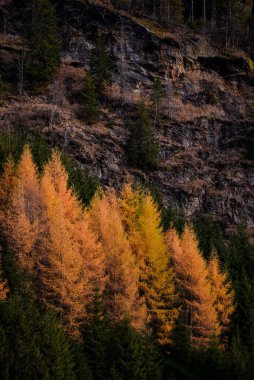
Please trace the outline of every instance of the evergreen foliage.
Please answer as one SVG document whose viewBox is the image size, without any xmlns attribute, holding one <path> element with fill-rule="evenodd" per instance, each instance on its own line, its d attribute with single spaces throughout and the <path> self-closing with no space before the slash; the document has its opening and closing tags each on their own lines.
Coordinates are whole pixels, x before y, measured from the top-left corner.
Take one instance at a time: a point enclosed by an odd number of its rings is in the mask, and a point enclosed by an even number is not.
<svg viewBox="0 0 254 380">
<path fill-rule="evenodd" d="M 94 379 L 103 380 L 109 377 L 110 369 L 110 355 L 109 348 L 110 350 L 111 328 L 110 321 L 105 310 L 104 302 L 103 298 L 98 289 L 95 289 L 94 297 L 90 305 L 88 305 L 87 311 L 88 317 L 84 324 L 82 329 L 83 349 L 84 354 L 87 358 L 89 365 L 92 370 Z"/>
<path fill-rule="evenodd" d="M 11 252 L 6 247 L 4 241 L 2 241 L 2 247 L 4 247 L 4 266 L 8 269 L 6 273 L 11 289 L 11 296 L 5 301 L 0 303 L 0 337 L 1 341 L 0 360 L 0 377 L 5 380 L 16 379 L 32 380 L 37 379 L 52 379 L 63 380 L 67 378 L 71 380 L 75 378 L 73 370 L 74 364 L 70 344 L 59 320 L 53 314 L 43 312 L 40 308 L 33 290 L 31 280 L 27 275 L 19 270 Z"/>
<path fill-rule="evenodd" d="M 127 147 L 127 151 L 130 164 L 143 170 L 155 170 L 158 164 L 157 158 L 158 154 L 158 145 L 156 141 L 150 119 L 146 109 L 144 103 L 140 103 L 138 109 L 138 119 L 131 125 L 130 136 Z"/>
<path fill-rule="evenodd" d="M 166 231 L 170 229 L 176 229 L 179 235 L 182 235 L 185 225 L 186 221 L 183 212 L 179 209 L 175 208 L 172 202 L 169 202 L 167 206 L 162 209 L 162 224 L 164 231 Z"/>
<path fill-rule="evenodd" d="M 15 152 L 15 144 L 25 144 L 28 138 L 25 134 L 14 142 L 1 141 L 2 165 L 6 169 L 2 172 L 0 184 L 0 227 L 6 238 L 0 240 L 0 377 L 5 380 L 54 379 L 87 380 L 98 379 L 201 379 L 253 379 L 254 286 L 253 277 L 254 249 L 244 228 L 233 234 L 226 245 L 220 237 L 221 256 L 227 267 L 223 268 L 214 252 L 216 227 L 208 220 L 207 225 L 198 228 L 199 245 L 189 225 L 185 226 L 182 234 L 172 229 L 174 218 L 170 218 L 167 247 L 158 209 L 149 193 L 127 184 L 118 197 L 112 189 L 96 195 L 87 213 L 69 187 L 67 174 L 58 153 L 54 152 L 52 156 L 41 138 L 36 145 L 42 148 L 34 152 L 37 161 L 45 170 L 38 176 L 31 152 L 25 147 L 21 156 L 16 152 L 15 163 L 9 158 L 9 151 Z M 42 191 L 47 201 L 41 209 L 39 195 Z M 74 329 L 80 328 L 81 334 L 73 334 L 73 328 L 69 329 L 69 323 L 74 323 Z M 40 302 L 43 292 L 47 299 L 43 307 Z M 42 235 L 37 223 L 45 229 Z M 176 321 L 181 304 L 180 320 Z M 205 257 L 201 256 L 201 246 Z"/>
<path fill-rule="evenodd" d="M 85 92 L 81 94 L 84 102 L 80 109 L 80 113 L 82 117 L 87 123 L 91 123 L 95 122 L 98 116 L 99 111 L 98 96 L 98 89 L 96 84 L 95 81 L 90 73 L 88 73 L 85 78 Z"/>
<path fill-rule="evenodd" d="M 29 81 L 29 85 L 35 88 L 41 88 L 52 79 L 60 63 L 60 41 L 58 36 L 56 15 L 53 6 L 50 2 L 50 0 L 32 0 L 31 2 L 29 11 L 27 17 L 27 26 L 25 34 L 29 44 L 30 51 L 26 70 L 27 78 Z"/>
<path fill-rule="evenodd" d="M 193 224 L 195 232 L 198 238 L 199 243 L 199 247 L 202 252 L 205 258 L 209 258 L 214 250 L 218 252 L 219 256 L 225 259 L 225 245 L 223 241 L 222 233 L 219 226 L 214 223 L 209 217 L 200 216 L 194 220 Z"/>
<path fill-rule="evenodd" d="M 165 90 L 164 90 L 163 86 L 159 77 L 156 77 L 154 80 L 152 91 L 152 97 L 153 105 L 155 112 L 154 124 L 155 126 L 158 122 L 159 123 L 162 110 L 162 101 L 165 94 Z"/>
<path fill-rule="evenodd" d="M 99 96 L 101 96 L 106 85 L 111 83 L 113 65 L 111 55 L 108 49 L 106 40 L 105 36 L 101 35 L 97 35 L 95 42 L 95 45 L 91 53 L 90 60 L 91 74 L 96 85 L 97 92 Z M 88 78 L 90 81 L 90 91 L 92 92 L 95 90 L 92 88 L 91 80 Z"/>
</svg>

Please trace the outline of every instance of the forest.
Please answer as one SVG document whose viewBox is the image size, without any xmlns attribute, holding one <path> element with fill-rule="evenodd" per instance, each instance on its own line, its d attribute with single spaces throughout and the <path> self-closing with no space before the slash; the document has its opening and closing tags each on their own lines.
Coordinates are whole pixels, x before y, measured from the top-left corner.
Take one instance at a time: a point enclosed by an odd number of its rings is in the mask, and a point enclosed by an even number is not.
<svg viewBox="0 0 254 380">
<path fill-rule="evenodd" d="M 166 201 L 154 183 L 129 179 L 115 187 L 101 185 L 97 177 L 81 167 L 65 147 L 69 147 L 66 134 L 59 144 L 42 135 L 41 130 L 31 130 L 17 116 L 14 130 L 0 131 L 0 380 L 7 380 L 198 380 L 221 379 L 252 380 L 254 376 L 254 253 L 253 239 L 244 222 L 227 231 L 209 215 L 199 213 L 187 218 L 182 209 L 170 199 Z M 21 0 L 16 6 L 12 0 L 0 0 L 1 30 L 5 44 L 14 24 L 23 41 L 21 54 L 15 64 L 18 74 L 15 80 L 6 67 L 0 72 L 0 120 L 6 121 L 1 111 L 6 104 L 21 99 L 21 106 L 34 96 L 44 96 L 60 69 L 65 33 L 60 34 L 58 13 L 62 5 L 60 0 Z M 248 54 L 248 63 L 252 65 L 254 26 L 253 2 L 249 0 L 193 0 L 112 0 L 99 4 L 136 19 L 142 19 L 146 27 L 151 22 L 159 28 L 190 31 L 212 39 L 213 43 L 228 49 L 244 49 Z M 156 172 L 159 165 L 160 145 L 155 131 L 167 117 L 163 102 L 167 94 L 162 77 L 155 77 L 152 82 L 150 106 L 142 98 L 131 110 L 133 116 L 125 149 L 127 166 L 145 175 Z M 97 31 L 93 37 L 93 46 L 89 51 L 89 67 L 83 75 L 84 90 L 74 94 L 78 99 L 78 106 L 75 110 L 78 120 L 87 124 L 91 129 L 103 119 L 103 110 L 108 106 L 107 91 L 114 81 L 115 65 L 107 36 Z M 50 129 L 57 118 L 58 92 L 53 90 L 53 106 L 49 117 L 45 115 Z M 247 143 L 246 164 L 253 163 L 253 128 Z M 120 75 L 121 87 L 118 111 L 124 109 L 124 76 Z M 78 1 L 66 1 L 66 9 L 71 9 Z M 110 119 L 106 127 L 112 128 Z M 172 70 L 172 82 L 175 74 Z"/>
<path fill-rule="evenodd" d="M 125 184 L 119 194 L 113 188 L 103 189 L 94 187 L 94 195 L 87 195 L 85 204 L 80 195 L 92 182 L 92 178 L 84 177 L 74 192 L 73 168 L 57 149 L 51 152 L 44 141 L 40 139 L 38 156 L 38 142 L 33 140 L 31 148 L 25 142 L 14 159 L 9 154 L 12 148 L 17 153 L 16 142 L 1 147 L 3 163 L 0 185 L 1 260 L 0 368 L 1 379 L 155 379 L 242 378 L 251 379 L 253 372 L 253 327 L 254 319 L 253 264 L 254 250 L 245 231 L 242 227 L 225 243 L 219 228 L 210 221 L 202 218 L 187 222 L 172 206 L 161 207 L 148 189 L 129 183 Z"/>
</svg>

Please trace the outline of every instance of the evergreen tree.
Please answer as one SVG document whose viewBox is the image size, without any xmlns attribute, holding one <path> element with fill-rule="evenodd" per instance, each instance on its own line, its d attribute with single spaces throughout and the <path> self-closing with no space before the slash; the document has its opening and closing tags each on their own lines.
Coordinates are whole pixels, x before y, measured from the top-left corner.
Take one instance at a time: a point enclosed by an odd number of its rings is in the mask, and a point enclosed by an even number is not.
<svg viewBox="0 0 254 380">
<path fill-rule="evenodd" d="M 91 303 L 87 308 L 87 317 L 82 329 L 83 347 L 83 353 L 87 360 L 89 365 L 92 370 L 93 378 L 96 380 L 103 380 L 108 378 L 110 373 L 110 342 L 112 330 L 109 319 L 105 310 L 103 298 L 98 289 L 95 289 L 94 297 Z"/>
<path fill-rule="evenodd" d="M 238 355 L 242 358 L 241 361 L 245 361 L 244 367 L 246 368 L 246 372 L 251 367 L 253 362 L 250 358 L 254 353 L 253 349 L 254 345 L 254 283 L 253 279 L 254 261 L 254 249 L 250 242 L 249 236 L 244 228 L 240 228 L 231 238 L 229 244 L 227 252 L 227 265 L 230 271 L 235 293 L 236 305 L 237 305 L 233 322 L 233 340 L 237 346 Z"/>
<path fill-rule="evenodd" d="M 62 380 L 67 379 L 74 380 L 73 365 L 73 360 L 70 345 L 61 325 L 54 315 L 47 313 L 43 313 L 40 308 L 33 290 L 31 279 L 18 268 L 17 264 L 12 252 L 2 242 L 4 250 L 4 269 L 10 285 L 10 295 L 5 302 L 0 302 L 0 335 L 1 347 L 5 350 L 0 352 L 0 378 L 6 380 L 16 379 L 25 380 L 47 380 L 51 379 Z"/>
<path fill-rule="evenodd" d="M 112 60 L 111 55 L 108 50 L 105 36 L 101 35 L 97 35 L 95 42 L 95 46 L 91 52 L 90 61 L 90 68 L 93 79 L 96 85 L 97 92 L 100 97 L 106 85 L 111 83 L 112 71 Z M 87 78 L 90 82 L 90 92 L 94 92 L 93 86 L 94 85 L 89 77 Z"/>
<path fill-rule="evenodd" d="M 225 245 L 223 241 L 222 233 L 218 225 L 213 222 L 211 218 L 202 216 L 200 216 L 194 220 L 193 225 L 196 234 L 198 239 L 199 244 L 199 248 L 202 252 L 205 258 L 209 258 L 214 250 L 218 253 L 221 258 L 225 259 Z"/>
<path fill-rule="evenodd" d="M 111 345 L 112 377 L 115 378 L 115 377 L 124 380 L 143 380 L 147 379 L 146 374 L 145 359 L 144 352 L 144 348 L 142 339 L 130 324 L 128 320 L 125 319 L 115 326 L 113 331 Z"/>
<path fill-rule="evenodd" d="M 84 103 L 80 109 L 80 113 L 82 117 L 87 123 L 91 123 L 95 122 L 98 116 L 99 111 L 98 96 L 98 90 L 95 81 L 90 73 L 88 73 L 85 78 L 85 92 L 81 94 L 84 101 Z"/>
<path fill-rule="evenodd" d="M 57 22 L 55 12 L 50 0 L 32 0 L 32 2 L 28 17 L 28 27 L 26 33 L 27 40 L 28 40 L 30 49 L 27 68 L 27 78 L 33 87 L 41 87 L 51 80 L 59 65 L 60 61 L 60 43 L 57 30 Z"/>
<path fill-rule="evenodd" d="M 153 170 L 157 168 L 158 145 L 155 139 L 150 119 L 143 103 L 141 103 L 138 108 L 138 119 L 131 127 L 130 136 L 127 147 L 127 151 L 130 164 L 135 167 L 138 167 L 144 170 Z"/>
<path fill-rule="evenodd" d="M 174 207 L 174 205 L 170 201 L 167 206 L 162 209 L 162 224 L 164 231 L 166 231 L 173 228 L 177 231 L 179 235 L 182 235 L 185 225 L 185 219 L 184 215 L 182 211 Z"/>
<path fill-rule="evenodd" d="M 164 96 L 164 90 L 161 81 L 159 77 L 156 77 L 153 82 L 152 97 L 153 105 L 155 110 L 154 125 L 155 126 L 160 120 L 161 113 L 162 109 L 162 100 Z"/>
</svg>

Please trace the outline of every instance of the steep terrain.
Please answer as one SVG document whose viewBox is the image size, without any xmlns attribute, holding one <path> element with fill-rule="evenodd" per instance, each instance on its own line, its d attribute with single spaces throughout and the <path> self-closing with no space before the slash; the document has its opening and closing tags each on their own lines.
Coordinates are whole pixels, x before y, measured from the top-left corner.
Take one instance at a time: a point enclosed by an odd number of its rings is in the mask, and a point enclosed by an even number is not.
<svg viewBox="0 0 254 380">
<path fill-rule="evenodd" d="M 112 10 L 103 6 L 80 2 L 63 1 L 57 10 L 62 41 L 61 67 L 55 81 L 44 94 L 33 96 L 27 94 L 21 98 L 18 94 L 19 64 L 24 42 L 20 36 L 18 7 L 10 8 L 11 16 L 6 35 L 0 35 L 0 68 L 7 83 L 9 97 L 0 110 L 0 128 L 11 131 L 25 124 L 31 131 L 38 130 L 54 145 L 64 147 L 76 160 L 81 167 L 87 167 L 96 174 L 103 185 L 113 184 L 117 186 L 130 176 L 157 186 L 166 199 L 170 199 L 183 208 L 186 215 L 191 216 L 202 213 L 210 215 L 226 228 L 245 222 L 250 231 L 254 230 L 254 170 L 248 143 L 248 137 L 252 130 L 251 109 L 253 94 L 253 78 L 248 59 L 243 53 L 225 52 L 213 45 L 203 36 L 197 36 L 185 30 L 164 30 L 149 20 L 140 20 Z M 146 173 L 130 168 L 127 161 L 126 150 L 131 121 L 135 115 L 136 105 L 142 98 L 150 108 L 153 79 L 159 76 L 165 86 L 166 94 L 164 98 L 163 116 L 160 125 L 156 127 L 156 135 L 160 143 L 159 166 L 155 172 Z M 89 53 L 92 49 L 94 36 L 98 30 L 106 35 L 114 58 L 114 72 L 112 86 L 107 89 L 107 97 L 102 107 L 98 123 L 90 125 L 78 119 L 80 95 L 84 88 L 83 79 L 89 67 Z M 172 68 L 176 71 L 174 80 L 172 80 Z"/>
</svg>

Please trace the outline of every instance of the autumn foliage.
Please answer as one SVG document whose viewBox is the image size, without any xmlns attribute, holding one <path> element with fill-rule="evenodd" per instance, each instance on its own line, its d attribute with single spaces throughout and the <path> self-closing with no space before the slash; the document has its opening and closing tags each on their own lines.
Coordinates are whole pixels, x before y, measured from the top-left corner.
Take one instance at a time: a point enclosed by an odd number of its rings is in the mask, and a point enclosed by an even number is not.
<svg viewBox="0 0 254 380">
<path fill-rule="evenodd" d="M 131 248 L 140 272 L 139 280 L 140 292 L 145 297 L 148 314 L 149 323 L 158 341 L 162 344 L 169 343 L 172 331 L 176 320 L 178 316 L 178 311 L 175 306 L 176 302 L 176 296 L 173 272 L 169 262 L 169 257 L 165 240 L 160 224 L 160 216 L 157 208 L 150 194 L 146 194 L 140 190 L 134 190 L 129 183 L 123 189 L 121 196 L 121 206 L 124 222 Z"/>
<path fill-rule="evenodd" d="M 176 231 L 172 230 L 168 232 L 168 245 L 170 250 L 176 278 L 177 284 L 182 302 L 182 320 L 189 334 L 193 346 L 197 348 L 203 348 L 208 346 L 213 342 L 217 342 L 221 339 L 224 327 L 229 326 L 230 317 L 234 310 L 234 295 L 229 282 L 227 278 L 227 274 L 220 271 L 218 258 L 214 255 L 208 264 L 202 256 L 193 230 L 187 225 L 180 240 Z"/>
<path fill-rule="evenodd" d="M 168 346 L 172 341 L 172 335 L 180 313 L 193 345 L 198 348 L 209 346 L 211 342 L 219 341 L 224 342 L 234 308 L 234 296 L 227 273 L 222 271 L 218 258 L 214 253 L 208 264 L 200 253 L 195 235 L 191 227 L 186 227 L 180 239 L 175 231 L 171 230 L 166 234 L 162 231 L 159 211 L 151 195 L 147 192 L 126 183 L 119 195 L 111 188 L 97 193 L 88 209 L 84 208 L 68 183 L 68 175 L 62 163 L 60 153 L 55 150 L 40 176 L 34 163 L 30 149 L 26 146 L 17 166 L 10 158 L 6 163 L 0 182 L 0 223 L 5 237 L 21 268 L 31 276 L 41 303 L 47 308 L 55 310 L 64 322 L 66 329 L 72 337 L 79 337 L 81 324 L 90 316 L 88 310 L 96 294 L 103 298 L 103 303 L 113 327 L 128 320 L 131 326 L 138 331 L 151 331 L 159 344 Z M 0 297 L 4 300 L 8 295 L 7 281 L 0 277 Z"/>
</svg>

